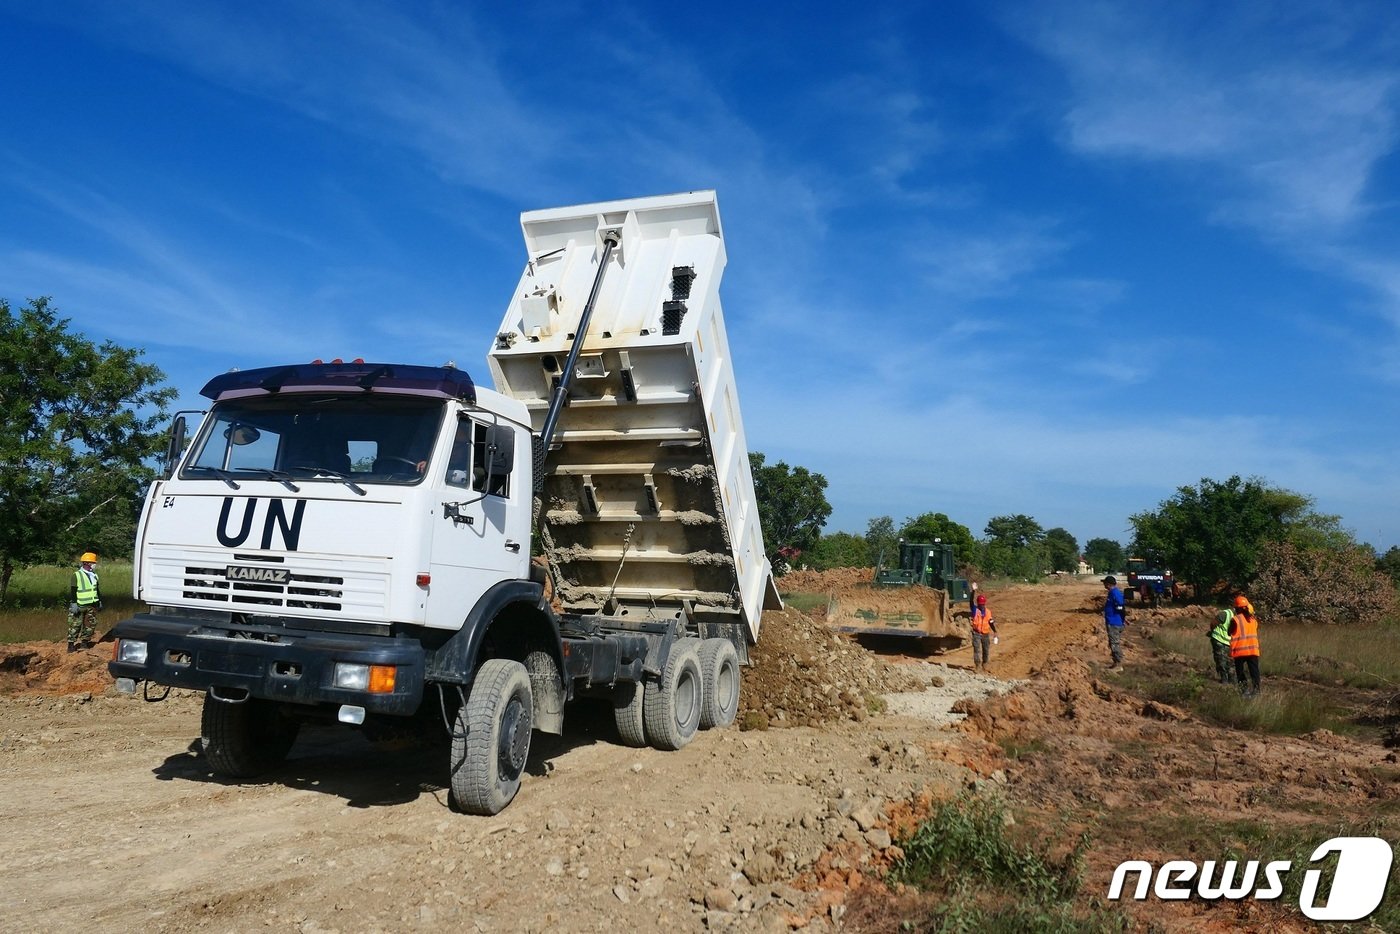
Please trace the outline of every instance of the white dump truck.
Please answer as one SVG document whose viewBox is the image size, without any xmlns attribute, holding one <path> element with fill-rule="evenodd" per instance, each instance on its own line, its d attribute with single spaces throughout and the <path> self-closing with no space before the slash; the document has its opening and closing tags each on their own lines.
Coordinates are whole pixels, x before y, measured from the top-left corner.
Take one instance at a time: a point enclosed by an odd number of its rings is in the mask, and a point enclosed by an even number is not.
<svg viewBox="0 0 1400 934">
<path fill-rule="evenodd" d="M 133 592 L 151 608 L 117 625 L 111 670 L 120 690 L 160 700 L 160 686 L 203 690 L 202 747 L 212 771 L 229 777 L 250 777 L 284 759 L 304 721 L 338 721 L 372 732 L 415 721 L 440 721 L 450 735 L 450 799 L 463 812 L 489 814 L 504 809 L 518 791 L 534 730 L 561 733 L 566 702 L 588 695 L 611 699 L 621 742 L 678 750 L 700 729 L 733 721 L 739 704 L 740 669 L 758 636 L 762 609 L 779 605 L 764 547 L 718 290 L 726 255 L 714 192 L 694 192 L 531 212 L 521 216 L 528 261 L 488 355 L 494 392 L 455 367 L 334 361 L 232 371 L 212 378 L 201 393 L 213 401 L 188 444 L 185 414 L 174 419 L 165 475 L 148 492 L 138 530 Z"/>
</svg>

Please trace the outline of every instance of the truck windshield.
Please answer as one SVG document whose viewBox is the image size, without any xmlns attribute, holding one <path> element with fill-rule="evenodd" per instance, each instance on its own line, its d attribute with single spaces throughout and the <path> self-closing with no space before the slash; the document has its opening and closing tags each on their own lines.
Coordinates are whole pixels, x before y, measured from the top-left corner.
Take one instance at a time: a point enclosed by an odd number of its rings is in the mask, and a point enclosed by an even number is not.
<svg viewBox="0 0 1400 934">
<path fill-rule="evenodd" d="M 416 484 L 425 476 L 445 406 L 441 400 L 365 395 L 316 397 L 297 395 L 216 403 L 195 451 L 180 474 L 184 478 L 232 476 L 237 479 L 288 478 L 362 484 Z"/>
</svg>

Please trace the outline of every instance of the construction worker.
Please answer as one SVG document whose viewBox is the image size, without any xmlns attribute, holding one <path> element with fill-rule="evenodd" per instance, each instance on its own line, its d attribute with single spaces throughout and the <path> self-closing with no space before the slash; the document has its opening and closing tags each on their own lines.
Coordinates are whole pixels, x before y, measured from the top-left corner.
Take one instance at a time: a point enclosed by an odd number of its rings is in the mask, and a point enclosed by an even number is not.
<svg viewBox="0 0 1400 934">
<path fill-rule="evenodd" d="M 80 567 L 75 570 L 70 591 L 67 633 L 67 650 L 70 654 L 82 647 L 92 647 L 98 612 L 102 606 L 98 576 L 95 569 L 98 559 L 94 552 L 86 552 L 80 556 Z"/>
<path fill-rule="evenodd" d="M 997 632 L 995 621 L 987 604 L 987 596 L 979 594 L 976 598 L 971 619 L 971 629 L 975 671 L 986 671 L 993 637 L 993 633 Z"/>
<path fill-rule="evenodd" d="M 1233 616 L 1229 625 L 1230 641 L 1230 655 L 1234 662 L 1236 676 L 1241 693 L 1246 697 L 1258 695 L 1260 687 L 1260 646 L 1258 634 L 1258 622 L 1251 604 L 1242 593 L 1234 598 Z M 1246 673 L 1250 683 L 1246 684 Z"/>
<path fill-rule="evenodd" d="M 1110 670 L 1117 671 L 1122 670 L 1122 633 L 1126 623 L 1126 610 L 1123 592 L 1118 588 L 1115 576 L 1109 575 L 1101 580 L 1107 591 L 1103 611 L 1112 663 Z"/>
<path fill-rule="evenodd" d="M 1230 650 L 1231 638 L 1229 628 L 1234 615 L 1232 609 L 1222 609 L 1214 616 L 1214 624 L 1208 631 L 1208 638 L 1211 648 L 1215 667 L 1220 683 L 1225 684 L 1233 683 L 1234 677 L 1231 663 Z"/>
</svg>

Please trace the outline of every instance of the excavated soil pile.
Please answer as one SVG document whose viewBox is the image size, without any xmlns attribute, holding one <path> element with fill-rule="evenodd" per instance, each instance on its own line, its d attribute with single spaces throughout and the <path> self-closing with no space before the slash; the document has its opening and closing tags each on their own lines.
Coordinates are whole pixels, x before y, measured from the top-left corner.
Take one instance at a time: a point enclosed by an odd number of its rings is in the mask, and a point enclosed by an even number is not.
<svg viewBox="0 0 1400 934">
<path fill-rule="evenodd" d="M 100 693 L 113 683 L 105 667 L 111 656 L 111 644 L 98 643 L 94 648 L 68 653 L 64 644 L 44 640 L 0 646 L 0 697 L 22 694 L 59 695 L 86 693 Z"/>
<path fill-rule="evenodd" d="M 839 592 L 847 589 L 869 586 L 873 581 L 873 568 L 838 568 L 825 571 L 791 571 L 777 580 L 778 589 L 783 593 L 798 592 Z"/>
<path fill-rule="evenodd" d="M 883 663 L 875 656 L 797 610 L 765 611 L 758 644 L 750 651 L 752 666 L 744 670 L 739 722 L 746 729 L 763 729 L 773 726 L 813 726 L 840 720 L 863 720 L 878 694 L 924 691 L 925 681 Z"/>
</svg>

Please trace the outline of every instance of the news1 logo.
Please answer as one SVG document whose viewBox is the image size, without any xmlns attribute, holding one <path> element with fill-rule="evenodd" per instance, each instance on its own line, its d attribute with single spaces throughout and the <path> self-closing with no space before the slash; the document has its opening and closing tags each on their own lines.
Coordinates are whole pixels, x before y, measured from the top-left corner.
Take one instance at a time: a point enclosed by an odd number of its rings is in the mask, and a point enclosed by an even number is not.
<svg viewBox="0 0 1400 934">
<path fill-rule="evenodd" d="M 1130 873 L 1138 873 L 1131 899 L 1145 901 L 1150 890 L 1160 900 L 1185 900 L 1195 895 L 1204 900 L 1252 898 L 1258 900 L 1278 899 L 1284 892 L 1283 877 L 1293 868 L 1290 861 L 1273 861 L 1263 864 L 1256 860 L 1245 861 L 1242 872 L 1239 861 L 1229 859 L 1218 870 L 1216 861 L 1171 860 L 1156 868 L 1144 860 L 1131 860 L 1121 863 L 1114 872 L 1107 896 L 1111 902 L 1120 899 Z M 1394 853 L 1387 841 L 1374 837 L 1336 837 L 1315 848 L 1308 862 L 1315 865 L 1335 852 L 1339 856 L 1323 906 L 1317 905 L 1324 871 L 1315 867 L 1305 870 L 1299 898 L 1299 908 L 1307 918 L 1319 921 L 1358 921 L 1376 911 L 1384 897 Z"/>
</svg>

